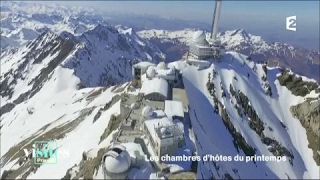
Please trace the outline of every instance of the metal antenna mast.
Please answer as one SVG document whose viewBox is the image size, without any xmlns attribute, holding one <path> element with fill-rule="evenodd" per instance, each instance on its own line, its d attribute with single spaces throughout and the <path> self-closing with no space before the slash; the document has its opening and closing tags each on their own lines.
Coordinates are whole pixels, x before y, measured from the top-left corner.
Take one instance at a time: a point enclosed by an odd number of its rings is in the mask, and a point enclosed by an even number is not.
<svg viewBox="0 0 320 180">
<path fill-rule="evenodd" d="M 216 40 L 216 38 L 218 30 L 218 23 L 220 15 L 221 7 L 222 0 L 216 0 L 215 3 L 215 8 L 214 10 L 212 23 L 211 34 L 210 38 L 214 41 Z"/>
<path fill-rule="evenodd" d="M 214 22 L 216 11 L 217 5 L 217 1 L 215 1 L 215 6 L 213 14 L 212 23 L 210 37 L 210 39 L 213 39 L 213 32 L 214 26 Z"/>
</svg>

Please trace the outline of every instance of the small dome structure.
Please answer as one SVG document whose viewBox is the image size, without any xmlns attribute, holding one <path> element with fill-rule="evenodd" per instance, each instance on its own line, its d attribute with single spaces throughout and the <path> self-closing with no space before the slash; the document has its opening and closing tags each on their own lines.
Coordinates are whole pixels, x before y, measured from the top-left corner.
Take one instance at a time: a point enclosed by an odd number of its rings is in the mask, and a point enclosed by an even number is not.
<svg viewBox="0 0 320 180">
<path fill-rule="evenodd" d="M 167 130 L 168 129 L 164 127 L 163 126 L 160 130 L 161 135 L 165 135 Z"/>
<path fill-rule="evenodd" d="M 130 107 L 132 109 L 137 109 L 138 107 L 138 103 L 135 102 L 131 104 Z"/>
<path fill-rule="evenodd" d="M 166 69 L 167 67 L 166 63 L 164 62 L 160 62 L 157 66 L 158 69 Z"/>
<path fill-rule="evenodd" d="M 170 68 L 168 72 L 168 74 L 174 74 L 175 72 L 175 68 Z"/>
<path fill-rule="evenodd" d="M 171 134 L 170 129 L 167 127 L 161 127 L 159 131 L 160 131 L 161 137 L 165 137 Z"/>
<path fill-rule="evenodd" d="M 150 66 L 147 70 L 146 72 L 147 76 L 151 78 L 155 77 L 156 73 L 156 72 L 154 68 Z"/>
<path fill-rule="evenodd" d="M 113 175 L 120 174 L 124 173 L 130 169 L 131 163 L 131 158 L 129 153 L 127 152 L 125 147 L 121 145 L 116 145 L 113 147 L 105 154 L 104 159 L 104 167 L 108 174 Z"/>
<path fill-rule="evenodd" d="M 196 31 L 193 35 L 193 43 L 201 45 L 208 45 L 208 42 L 207 42 L 205 33 L 203 31 L 199 30 L 200 31 Z"/>
<path fill-rule="evenodd" d="M 153 109 L 149 106 L 147 106 L 143 108 L 141 114 L 143 117 L 148 118 L 152 117 L 153 113 Z"/>
</svg>

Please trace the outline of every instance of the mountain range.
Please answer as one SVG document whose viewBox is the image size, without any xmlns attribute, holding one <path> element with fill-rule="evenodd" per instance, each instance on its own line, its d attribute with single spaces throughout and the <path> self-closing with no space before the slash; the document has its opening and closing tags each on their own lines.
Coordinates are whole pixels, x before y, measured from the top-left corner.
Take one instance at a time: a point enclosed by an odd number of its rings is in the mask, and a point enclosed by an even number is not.
<svg viewBox="0 0 320 180">
<path fill-rule="evenodd" d="M 248 55 L 256 62 L 267 62 L 269 66 L 279 66 L 292 69 L 296 73 L 315 79 L 319 82 L 319 78 L 320 52 L 293 46 L 289 44 L 280 42 L 267 42 L 260 36 L 253 35 L 248 33 L 243 29 L 239 29 L 235 30 L 232 30 L 221 32 L 218 35 L 224 48 L 229 51 L 236 51 Z M 153 29 L 140 31 L 137 33 L 159 47 L 166 55 L 167 62 L 178 60 L 188 51 L 187 42 L 191 40 L 194 32 L 198 29 L 187 29 L 176 31 L 158 30 Z M 207 39 L 210 35 L 210 32 L 207 32 Z"/>
<path fill-rule="evenodd" d="M 192 39 L 195 29 L 186 29 L 178 31 L 156 30 L 152 29 L 135 32 L 133 28 L 122 25 L 115 26 L 108 24 L 107 18 L 96 15 L 92 9 L 75 8 L 71 9 L 53 5 L 49 6 L 39 5 L 31 6 L 25 3 L 7 2 L 1 5 L 1 80 L 0 84 L 1 106 L 0 128 L 1 132 L 1 179 L 43 179 L 48 178 L 70 179 L 74 177 L 88 179 L 102 179 L 102 168 L 100 162 L 103 150 L 109 146 L 114 133 L 118 132 L 121 102 L 124 98 L 138 94 L 140 89 L 132 90 L 132 66 L 138 62 L 145 61 L 156 64 L 165 60 L 170 67 L 174 66 L 181 74 L 185 91 L 189 103 L 187 112 L 190 117 L 191 127 L 186 135 L 197 150 L 197 154 L 203 156 L 208 154 L 234 157 L 238 156 L 280 156 L 286 158 L 279 163 L 271 160 L 227 161 L 219 160 L 198 162 L 195 173 L 198 179 L 319 179 L 320 153 L 319 147 L 320 87 L 316 79 L 316 72 L 319 68 L 319 52 L 298 48 L 285 43 L 264 41 L 262 37 L 249 34 L 242 29 L 220 32 L 219 36 L 227 52 L 221 61 L 211 61 L 208 67 L 200 68 L 181 59 L 187 50 L 188 40 Z M 60 148 L 69 153 L 59 156 L 59 164 L 55 166 L 45 164 L 37 165 L 25 158 L 24 149 L 29 150 L 33 142 L 54 139 Z M 130 179 L 150 179 L 154 173 L 149 163 L 141 169 L 136 169 L 130 173 Z M 134 146 L 127 142 L 127 147 Z"/>
</svg>

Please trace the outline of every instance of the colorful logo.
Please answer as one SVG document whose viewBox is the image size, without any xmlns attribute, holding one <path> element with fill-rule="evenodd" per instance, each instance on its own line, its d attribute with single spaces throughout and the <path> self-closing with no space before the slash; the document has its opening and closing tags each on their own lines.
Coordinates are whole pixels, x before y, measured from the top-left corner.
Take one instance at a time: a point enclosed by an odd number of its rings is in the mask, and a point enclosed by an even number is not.
<svg viewBox="0 0 320 180">
<path fill-rule="evenodd" d="M 57 143 L 54 141 L 35 141 L 34 144 L 35 152 L 34 159 L 34 163 L 37 164 L 57 164 Z"/>
</svg>

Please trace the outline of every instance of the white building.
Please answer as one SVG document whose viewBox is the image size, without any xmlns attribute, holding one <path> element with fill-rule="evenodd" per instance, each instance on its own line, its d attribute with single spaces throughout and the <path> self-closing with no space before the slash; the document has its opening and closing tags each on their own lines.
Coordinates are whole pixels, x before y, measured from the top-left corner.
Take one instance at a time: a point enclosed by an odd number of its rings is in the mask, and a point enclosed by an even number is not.
<svg viewBox="0 0 320 180">
<path fill-rule="evenodd" d="M 147 78 L 143 80 L 142 85 L 140 92 L 141 93 L 143 93 L 145 98 L 149 100 L 158 101 L 164 101 L 168 98 L 169 92 L 169 85 L 167 81 L 162 78 L 155 78 L 149 79 Z"/>
<path fill-rule="evenodd" d="M 154 117 L 158 118 L 162 118 L 167 116 L 163 110 L 154 110 L 153 113 Z"/>
<path fill-rule="evenodd" d="M 205 59 L 215 58 L 216 52 L 217 47 L 212 47 L 206 39 L 206 34 L 202 31 L 196 31 L 193 36 L 192 40 L 190 43 L 189 48 L 188 59 L 189 57 L 201 60 L 207 60 Z"/>
<path fill-rule="evenodd" d="M 168 118 L 169 118 L 173 121 L 175 119 L 179 119 L 177 120 L 183 121 L 184 119 L 184 113 L 183 106 L 182 102 L 178 101 L 174 101 L 166 100 L 165 103 L 165 109 L 164 111 Z"/>
<path fill-rule="evenodd" d="M 167 69 L 167 66 L 165 62 L 160 62 L 157 66 L 158 69 Z"/>
<path fill-rule="evenodd" d="M 144 73 L 146 73 L 147 70 L 149 66 L 154 66 L 156 65 L 152 63 L 147 61 L 143 61 L 145 62 L 140 62 L 132 66 L 133 85 L 140 87 L 141 85 L 141 78 Z"/>
<path fill-rule="evenodd" d="M 186 62 L 191 65 L 196 66 L 200 68 L 207 68 L 211 66 L 211 62 L 207 61 L 208 60 L 204 60 L 196 59 L 188 58 Z"/>
<path fill-rule="evenodd" d="M 143 120 L 146 120 L 156 118 L 160 118 L 167 117 L 167 116 L 164 111 L 160 110 L 154 110 L 153 108 L 149 106 L 145 106 L 142 110 L 141 112 L 141 116 Z"/>
<path fill-rule="evenodd" d="M 175 69 L 175 67 L 172 67 L 168 68 L 166 64 L 164 62 L 160 62 L 157 66 L 158 67 L 153 66 L 149 66 L 147 70 L 146 71 L 146 77 L 149 78 L 153 78 L 158 77 L 162 78 L 166 80 L 171 84 L 172 84 L 178 80 L 178 74 L 179 74 L 178 70 Z"/>
<path fill-rule="evenodd" d="M 144 120 L 153 118 L 154 116 L 154 112 L 153 114 L 154 109 L 153 111 L 152 107 L 148 106 L 146 106 L 142 109 L 141 114 L 141 115 Z"/>
<path fill-rule="evenodd" d="M 222 1 L 220 0 L 216 0 L 215 3 L 215 7 L 213 15 L 212 26 L 210 38 L 210 42 L 207 41 L 205 33 L 202 31 L 198 31 L 194 33 L 193 38 L 189 47 L 188 57 L 187 58 L 191 57 L 199 60 L 206 60 L 211 58 L 216 59 L 220 59 L 224 53 L 225 51 L 220 41 L 217 37 L 218 27 L 219 18 L 221 9 L 221 5 Z"/>
<path fill-rule="evenodd" d="M 127 175 L 131 168 L 131 158 L 130 154 L 126 151 L 126 148 L 122 145 L 116 145 L 109 149 L 109 150 L 103 157 L 103 167 L 104 171 L 105 179 L 126 179 Z"/>
<path fill-rule="evenodd" d="M 172 120 L 171 120 L 166 117 L 162 117 L 164 118 L 157 118 L 149 119 L 144 121 L 144 126 L 143 128 L 153 148 L 155 154 L 159 157 L 163 156 L 167 154 L 170 155 L 174 155 L 177 151 L 178 148 L 183 146 L 185 145 L 184 132 L 183 128 L 182 126 L 178 124 L 174 124 Z"/>
<path fill-rule="evenodd" d="M 202 31 L 196 31 L 193 36 L 191 43 L 190 41 L 189 52 L 189 56 L 191 56 L 197 59 L 204 59 L 209 56 L 212 55 L 212 47 L 211 49 L 208 42 L 206 39 L 206 34 Z"/>
<path fill-rule="evenodd" d="M 133 75 L 132 73 L 133 77 L 135 75 L 134 72 L 139 69 L 139 70 L 141 73 L 142 74 L 146 73 L 146 69 L 147 70 L 149 66 L 154 66 L 155 68 L 155 64 L 147 61 L 143 61 L 141 62 L 140 62 L 136 64 L 135 63 L 132 67 L 132 71 Z"/>
</svg>

